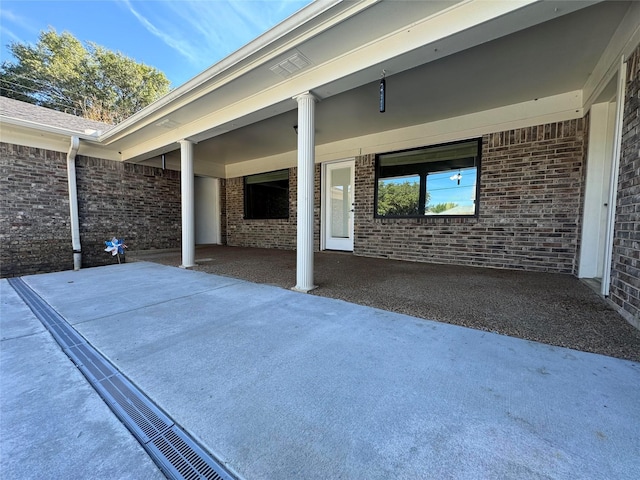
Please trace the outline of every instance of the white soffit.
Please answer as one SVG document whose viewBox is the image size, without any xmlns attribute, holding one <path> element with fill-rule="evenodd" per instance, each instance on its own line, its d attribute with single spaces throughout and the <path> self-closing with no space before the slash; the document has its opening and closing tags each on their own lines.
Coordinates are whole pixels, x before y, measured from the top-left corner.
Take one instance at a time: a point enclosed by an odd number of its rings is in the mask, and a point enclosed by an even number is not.
<svg viewBox="0 0 640 480">
<path fill-rule="evenodd" d="M 569 14 L 595 2 L 530 2 L 526 1 L 496 2 L 468 1 L 451 6 L 453 2 L 382 2 L 360 12 L 357 16 L 335 25 L 285 53 L 276 60 L 279 64 L 299 53 L 310 62 L 284 80 L 273 73 L 273 61 L 257 66 L 235 80 L 176 110 L 167 118 L 182 124 L 173 131 L 152 126 L 118 142 L 126 158 L 136 158 L 185 137 L 197 138 L 200 142 L 229 130 L 237 129 L 295 109 L 295 103 L 289 99 L 299 91 L 310 90 L 329 100 L 342 92 L 358 92 L 358 86 L 364 99 L 366 89 L 374 87 L 382 69 L 389 65 L 388 73 L 395 74 L 423 64 L 428 71 L 430 62 L 438 61 L 474 46 L 481 45 L 501 36 L 507 41 L 507 35 L 532 25 Z M 435 14 L 408 24 L 407 19 L 417 6 L 432 3 L 440 8 Z M 275 138 L 266 143 L 256 143 L 266 152 L 275 152 L 286 145 L 277 146 L 278 140 L 288 145 L 289 139 Z M 349 38 L 348 32 L 364 32 L 375 40 L 360 45 L 357 38 Z M 535 38 L 538 50 L 557 49 L 562 43 L 551 45 L 543 38 Z M 395 27 L 404 21 L 405 27 L 386 34 L 379 31 L 387 24 Z M 528 67 L 522 56 L 505 54 L 518 66 Z M 333 127 L 339 126 L 344 135 L 366 133 L 343 128 L 339 116 Z M 358 100 L 349 93 L 345 105 L 356 104 Z M 216 159 L 223 162 L 232 161 L 225 155 Z M 512 101 L 525 101 L 523 97 L 513 96 Z M 321 116 L 325 101 L 317 109 Z M 491 108 L 496 105 L 487 104 L 477 108 Z M 345 45 L 351 49 L 339 55 Z M 391 122 L 391 115 L 386 115 L 384 122 Z M 542 94 L 551 95 L 561 92 L 551 91 Z M 343 40 L 334 46 L 333 39 Z M 453 111 L 449 114 L 462 114 L 466 112 Z M 567 74 L 561 67 L 558 74 Z M 381 26 L 374 22 L 377 17 Z M 400 128 L 402 124 L 389 127 Z"/>
<path fill-rule="evenodd" d="M 464 2 L 453 1 L 437 2 L 379 2 L 369 1 L 340 3 L 336 6 L 338 21 L 333 21 L 332 15 L 325 14 L 330 20 L 298 26 L 291 35 L 294 39 L 286 52 L 285 45 L 273 49 L 277 52 L 282 50 L 281 61 L 291 55 L 291 49 L 296 48 L 315 65 L 324 63 L 323 70 L 331 73 L 321 77 L 331 80 L 346 74 L 328 65 L 336 58 L 342 58 L 349 51 L 359 50 L 363 44 L 370 45 L 395 31 L 402 31 L 407 24 L 412 25 L 420 18 L 434 21 L 438 19 L 442 11 L 452 11 L 460 6 L 479 5 L 471 14 L 481 9 L 487 18 L 515 10 L 536 0 L 514 0 L 510 2 L 486 3 L 472 0 Z M 235 101 L 241 101 L 249 95 L 265 91 L 278 83 L 278 77 L 265 74 L 273 64 L 265 61 L 261 65 L 256 62 L 240 77 L 228 77 L 227 72 L 221 72 L 209 80 L 213 85 L 222 80 L 218 87 L 211 87 L 204 97 L 199 94 L 186 92 L 173 103 L 174 111 L 168 115 L 173 120 L 183 124 L 189 123 L 188 118 L 201 120 L 204 107 L 211 113 Z M 475 19 L 471 16 L 459 14 L 462 24 L 458 28 L 483 22 L 484 18 Z M 122 126 L 118 126 L 103 138 L 109 142 L 122 137 L 124 131 Z M 148 124 L 147 118 L 127 126 L 126 130 L 134 131 Z M 404 38 L 397 41 L 392 39 L 391 43 L 400 44 L 400 48 L 414 48 L 413 44 L 405 46 Z M 298 93 L 287 92 L 274 101 L 279 102 Z M 272 58 L 266 50 L 261 56 L 266 59 Z M 152 136 L 158 133 L 151 130 L 145 133 Z M 295 43 L 300 36 L 305 40 L 300 43 Z M 306 35 L 304 30 L 309 30 L 313 35 Z M 309 53 L 302 48 L 309 48 Z M 312 69 L 315 76 L 317 69 Z M 316 86 L 312 79 L 311 86 Z"/>
</svg>

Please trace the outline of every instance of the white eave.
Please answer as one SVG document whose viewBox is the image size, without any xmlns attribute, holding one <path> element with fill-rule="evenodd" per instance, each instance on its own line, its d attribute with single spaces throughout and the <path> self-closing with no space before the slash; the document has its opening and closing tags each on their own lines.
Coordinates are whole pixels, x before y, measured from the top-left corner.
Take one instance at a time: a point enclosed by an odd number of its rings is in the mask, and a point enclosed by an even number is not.
<svg viewBox="0 0 640 480">
<path fill-rule="evenodd" d="M 323 0 L 310 4 L 269 31 L 115 127 L 97 136 L 79 135 L 94 147 L 121 161 L 152 162 L 162 154 L 177 155 L 177 141 L 187 138 L 196 142 L 196 162 L 204 175 L 225 176 L 229 165 L 289 155 L 296 149 L 294 131 L 296 102 L 291 97 L 310 90 L 322 101 L 317 110 L 317 147 L 336 151 L 347 139 L 368 138 L 468 116 L 524 104 L 539 120 L 581 115 L 605 91 L 613 72 L 606 72 L 628 39 L 637 39 L 638 4 L 592 0 L 563 1 L 559 0 L 456 0 L 405 2 L 374 0 L 347 1 Z M 383 69 L 387 70 L 391 107 L 383 117 L 375 110 L 376 83 Z M 67 133 L 62 129 L 52 128 L 49 133 Z M 539 105 L 547 106 L 547 112 L 539 112 Z M 571 105 L 560 112 L 559 105 Z"/>
<path fill-rule="evenodd" d="M 0 123 L 33 130 L 44 133 L 66 137 L 70 137 L 75 136 L 82 140 L 99 143 L 100 132 L 95 130 L 87 131 L 88 130 L 83 131 L 53 126 L 23 119 L 20 119 L 0 114 Z"/>
<path fill-rule="evenodd" d="M 360 86 L 371 81 L 372 70 L 389 61 L 396 63 L 399 71 L 416 65 L 400 65 L 396 58 L 429 45 L 447 41 L 445 50 L 431 56 L 435 60 L 560 15 L 554 5 L 559 2 L 542 2 L 538 0 L 515 0 L 499 2 L 488 2 L 480 0 L 453 0 L 446 2 L 417 2 L 430 12 L 394 25 L 378 12 L 371 16 L 372 22 L 364 34 L 367 39 L 345 50 L 339 42 L 332 42 L 332 28 L 358 22 L 367 9 L 377 12 L 383 2 L 388 9 L 393 4 L 374 0 L 362 0 L 358 2 L 342 2 L 334 0 L 314 2 L 238 51 L 211 67 L 171 93 L 147 107 L 98 138 L 106 145 L 113 145 L 123 152 L 123 161 L 138 158 L 146 152 L 155 154 L 181 138 L 188 138 L 200 141 L 282 113 L 293 108 L 290 98 L 302 91 L 312 90 L 322 98 L 323 94 L 315 90 L 321 87 L 333 86 L 332 95 Z M 322 37 L 324 58 L 320 61 L 311 58 L 312 66 L 286 80 L 274 78 L 266 86 L 264 71 L 268 65 L 299 49 L 305 49 L 311 40 L 316 41 Z M 189 108 L 205 97 L 216 102 L 208 111 L 184 115 L 185 106 Z M 597 2 L 580 0 L 563 6 L 563 14 Z M 230 85 L 243 95 L 234 100 L 226 97 Z M 181 109 L 182 121 L 176 122 L 172 116 Z M 162 132 L 154 128 L 160 126 L 169 127 Z"/>
<path fill-rule="evenodd" d="M 324 30 L 365 8 L 382 0 L 363 0 L 359 2 L 343 2 L 343 0 L 316 0 L 235 52 L 210 67 L 182 85 L 138 112 L 108 131 L 99 138 L 101 142 L 108 143 L 141 127 L 149 124 L 168 114 L 172 111 L 219 87 L 221 82 L 227 83 L 234 68 L 241 69 L 233 77 L 240 75 L 251 69 L 257 62 L 261 64 L 276 55 L 291 48 L 290 44 L 301 42 L 300 36 L 272 51 L 266 50 L 274 43 L 304 26 L 322 14 L 342 4 L 341 15 L 335 15 L 319 27 Z M 258 59 L 251 60 L 257 53 L 263 53 Z M 300 34 L 304 37 L 309 37 L 309 32 Z M 248 64 L 242 67 L 243 62 Z"/>
</svg>

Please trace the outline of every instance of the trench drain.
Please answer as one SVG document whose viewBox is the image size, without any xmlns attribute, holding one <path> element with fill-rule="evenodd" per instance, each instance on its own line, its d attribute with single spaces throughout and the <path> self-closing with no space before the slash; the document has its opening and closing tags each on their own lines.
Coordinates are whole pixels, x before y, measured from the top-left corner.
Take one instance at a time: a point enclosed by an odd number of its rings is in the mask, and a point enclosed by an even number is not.
<svg viewBox="0 0 640 480">
<path fill-rule="evenodd" d="M 9 278 L 9 283 L 40 320 L 112 410 L 132 433 L 166 476 L 171 479 L 202 480 L 233 480 L 233 476 L 217 461 L 206 452 L 147 397 L 94 348 L 60 315 L 36 293 L 20 278 Z"/>
</svg>

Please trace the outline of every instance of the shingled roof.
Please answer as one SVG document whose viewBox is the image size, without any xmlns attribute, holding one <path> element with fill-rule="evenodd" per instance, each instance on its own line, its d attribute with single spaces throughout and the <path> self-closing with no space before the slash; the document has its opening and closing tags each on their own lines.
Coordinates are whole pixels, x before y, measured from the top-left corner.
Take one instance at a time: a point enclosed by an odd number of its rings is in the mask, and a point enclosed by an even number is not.
<svg viewBox="0 0 640 480">
<path fill-rule="evenodd" d="M 5 97 L 0 97 L 0 116 L 22 120 L 30 121 L 49 126 L 82 132 L 86 130 L 96 130 L 103 133 L 112 128 L 113 125 L 91 120 L 39 106 Z"/>
</svg>

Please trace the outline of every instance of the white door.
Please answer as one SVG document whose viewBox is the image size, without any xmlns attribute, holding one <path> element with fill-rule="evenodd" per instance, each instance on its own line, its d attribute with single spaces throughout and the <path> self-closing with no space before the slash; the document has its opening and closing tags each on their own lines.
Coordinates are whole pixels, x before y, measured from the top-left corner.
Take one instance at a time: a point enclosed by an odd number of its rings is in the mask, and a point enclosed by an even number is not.
<svg viewBox="0 0 640 480">
<path fill-rule="evenodd" d="M 616 106 L 615 102 L 594 104 L 591 108 L 588 147 L 588 160 L 586 166 L 586 175 L 582 234 L 578 273 L 579 278 L 592 278 L 598 281 L 602 278 L 605 264 L 606 239 L 610 182 L 613 159 L 613 145 L 615 133 L 615 120 Z"/>
<path fill-rule="evenodd" d="M 220 217 L 220 183 L 218 178 L 200 177 L 196 176 L 194 180 L 195 213 L 195 243 L 199 245 L 206 244 L 221 244 Z"/>
<path fill-rule="evenodd" d="M 332 250 L 353 251 L 354 241 L 354 225 L 353 221 L 354 203 L 354 177 L 355 163 L 353 159 L 339 162 L 323 164 L 325 176 L 323 200 L 325 249 Z"/>
</svg>

